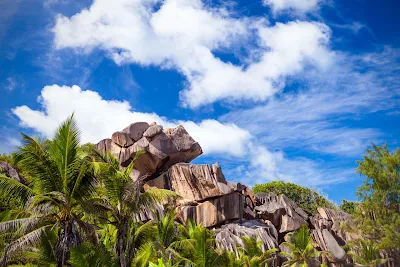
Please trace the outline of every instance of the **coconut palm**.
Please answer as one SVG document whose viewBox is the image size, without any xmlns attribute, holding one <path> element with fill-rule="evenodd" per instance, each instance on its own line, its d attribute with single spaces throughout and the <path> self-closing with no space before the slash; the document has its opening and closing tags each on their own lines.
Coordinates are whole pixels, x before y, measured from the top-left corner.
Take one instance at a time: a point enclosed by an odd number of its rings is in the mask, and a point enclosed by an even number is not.
<svg viewBox="0 0 400 267">
<path fill-rule="evenodd" d="M 257 241 L 257 239 L 250 237 L 243 236 L 242 239 L 244 246 L 243 248 L 237 248 L 239 252 L 239 259 L 241 266 L 248 267 L 254 267 L 263 266 L 267 265 L 267 262 L 271 260 L 271 255 L 278 250 L 276 248 L 268 250 L 264 252 L 261 249 L 262 245 L 261 241 Z"/>
<path fill-rule="evenodd" d="M 285 242 L 281 243 L 290 251 L 288 252 L 280 252 L 281 256 L 288 258 L 288 261 L 284 262 L 282 266 L 294 266 L 294 267 L 298 266 L 305 267 L 310 265 L 311 260 L 320 256 L 321 252 L 316 250 L 313 243 L 312 238 L 306 225 L 303 225 L 289 237 L 289 242 Z"/>
<path fill-rule="evenodd" d="M 386 259 L 382 259 L 380 256 L 380 249 L 378 245 L 371 240 L 358 240 L 358 242 L 357 242 L 351 246 L 351 250 L 347 253 L 352 257 L 353 261 L 359 266 L 368 267 L 380 266 L 379 265 L 384 263 L 388 260 Z"/>
<path fill-rule="evenodd" d="M 22 135 L 24 144 L 19 150 L 18 154 L 20 159 L 19 163 L 30 176 L 32 180 L 30 186 L 23 185 L 9 178 L 0 177 L 0 195 L 13 201 L 14 205 L 21 208 L 23 207 L 26 214 L 21 218 L 0 222 L 0 233 L 13 233 L 13 240 L 5 247 L 1 260 L 1 264 L 5 264 L 9 258 L 21 251 L 39 244 L 44 234 L 50 230 L 56 232 L 57 238 L 54 249 L 57 260 L 57 266 L 64 266 L 68 260 L 70 249 L 80 244 L 84 235 L 92 240 L 96 239 L 94 228 L 82 220 L 81 203 L 95 191 L 96 181 L 91 163 L 87 155 L 80 150 L 79 143 L 79 131 L 72 115 L 68 120 L 61 124 L 52 141 L 41 142 L 27 135 Z"/>
<path fill-rule="evenodd" d="M 174 210 L 169 210 L 163 217 L 158 217 L 156 222 L 152 226 L 151 235 L 147 242 L 140 247 L 137 259 L 137 265 L 142 266 L 148 266 L 149 262 L 155 264 L 159 260 L 166 263 L 167 265 L 178 264 L 184 259 L 179 252 L 182 247 L 183 246 L 187 245 L 186 238 L 183 234 L 186 230 L 183 225 L 178 223 L 176 220 L 176 214 Z"/>
<path fill-rule="evenodd" d="M 134 159 L 126 168 L 122 169 L 117 158 L 110 153 L 103 155 L 97 153 L 97 157 L 102 161 L 99 164 L 100 173 L 99 178 L 101 186 L 98 190 L 98 196 L 93 197 L 87 201 L 84 206 L 85 211 L 110 224 L 114 225 L 116 229 L 116 238 L 115 251 L 118 264 L 122 267 L 131 266 L 138 246 L 137 242 L 138 238 L 148 227 L 139 227 L 139 214 L 159 209 L 161 203 L 177 198 L 179 196 L 171 191 L 163 189 L 152 189 L 142 193 L 143 185 L 143 178 L 140 178 L 135 181 L 131 179 L 130 174 L 133 169 L 135 161 L 142 153 L 137 153 Z"/>
<path fill-rule="evenodd" d="M 202 267 L 211 266 L 223 266 L 225 261 L 224 254 L 216 249 L 215 233 L 209 230 L 201 225 L 196 225 L 196 223 L 191 220 L 189 220 L 186 225 L 186 229 L 184 233 L 185 238 L 181 243 L 180 254 L 183 258 L 181 259 L 185 266 Z"/>
</svg>

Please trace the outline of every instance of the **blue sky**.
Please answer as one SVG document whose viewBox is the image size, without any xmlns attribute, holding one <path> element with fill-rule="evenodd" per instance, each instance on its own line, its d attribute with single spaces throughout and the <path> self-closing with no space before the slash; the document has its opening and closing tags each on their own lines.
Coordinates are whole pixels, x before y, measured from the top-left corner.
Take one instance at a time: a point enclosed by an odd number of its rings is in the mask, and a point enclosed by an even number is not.
<svg viewBox="0 0 400 267">
<path fill-rule="evenodd" d="M 8 153 L 20 144 L 20 132 L 50 138 L 60 122 L 74 111 L 82 132 L 82 141 L 94 143 L 135 121 L 156 121 L 166 126 L 182 124 L 203 147 L 204 153 L 195 163 L 212 163 L 219 160 L 227 179 L 252 185 L 276 179 L 283 179 L 320 190 L 338 204 L 343 198 L 355 200 L 354 192 L 363 179 L 355 173 L 356 163 L 370 143 L 387 144 L 392 149 L 399 147 L 400 125 L 400 38 L 399 2 L 395 1 L 337 0 L 260 0 L 256 1 L 166 0 L 71 1 L 61 0 L 5 0 L 0 3 L 0 123 L 1 127 L 0 152 Z"/>
</svg>

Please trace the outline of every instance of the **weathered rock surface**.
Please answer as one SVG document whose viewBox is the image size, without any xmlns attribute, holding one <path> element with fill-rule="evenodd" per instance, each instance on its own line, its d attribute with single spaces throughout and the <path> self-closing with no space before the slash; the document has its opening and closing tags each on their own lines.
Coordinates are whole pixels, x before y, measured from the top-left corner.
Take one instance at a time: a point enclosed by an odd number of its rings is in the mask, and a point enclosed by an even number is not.
<svg viewBox="0 0 400 267">
<path fill-rule="evenodd" d="M 133 145 L 134 140 L 130 137 L 128 133 L 122 132 L 116 132 L 112 134 L 111 140 L 116 144 L 122 147 L 127 147 Z"/>
<path fill-rule="evenodd" d="M 27 182 L 25 178 L 17 172 L 17 170 L 12 167 L 9 163 L 0 161 L 0 173 L 4 173 L 7 177 L 11 178 L 25 185 L 27 185 Z"/>
<path fill-rule="evenodd" d="M 121 163 L 122 167 L 126 167 L 132 160 L 138 151 L 143 150 L 145 153 L 138 158 L 131 176 L 134 180 L 141 176 L 152 176 L 166 170 L 171 166 L 177 163 L 184 162 L 189 162 L 201 154 L 202 150 L 200 146 L 187 132 L 182 125 L 169 130 L 167 135 L 163 130 L 163 126 L 159 125 L 150 126 L 145 122 L 138 122 L 130 125 L 121 132 L 115 132 L 111 139 L 105 139 L 99 142 L 96 147 L 100 153 L 106 153 L 110 151 L 118 158 Z"/>
<path fill-rule="evenodd" d="M 160 125 L 152 125 L 154 126 L 150 126 L 143 134 L 143 137 L 149 138 L 153 138 L 155 136 L 159 134 L 163 131 L 163 127 Z"/>
<path fill-rule="evenodd" d="M 330 257 L 334 261 L 342 261 L 346 259 L 346 253 L 342 247 L 346 242 L 341 236 L 340 223 L 344 221 L 344 218 L 350 219 L 350 215 L 344 212 L 323 208 L 318 208 L 319 213 L 310 218 L 310 222 L 314 228 L 312 231 L 313 238 L 316 243 L 321 249 L 330 253 Z"/>
<path fill-rule="evenodd" d="M 134 142 L 138 141 L 143 135 L 146 130 L 150 127 L 148 123 L 144 122 L 137 122 L 131 124 L 123 130 L 123 132 L 128 133 L 132 140 L 133 138 Z"/>
<path fill-rule="evenodd" d="M 326 208 L 319 207 L 317 210 L 321 217 L 327 220 L 332 222 L 332 230 L 336 232 L 337 230 L 338 232 L 341 223 L 347 221 L 351 218 L 351 215 L 345 212 L 338 210 L 334 210 Z"/>
<path fill-rule="evenodd" d="M 238 193 L 234 192 L 229 194 L 207 200 L 194 206 L 190 205 L 186 206 L 181 206 L 177 207 L 177 212 L 180 219 L 184 222 L 186 222 L 190 219 L 194 220 L 198 224 L 200 224 L 206 227 L 210 227 L 218 225 L 225 222 L 240 219 L 243 217 L 243 205 L 244 197 Z"/>
<path fill-rule="evenodd" d="M 217 176 L 223 172 L 213 172 L 214 166 L 212 167 L 206 164 L 199 164 L 177 163 L 171 167 L 165 172 L 158 177 L 147 182 L 149 186 L 172 190 L 181 196 L 184 200 L 199 201 L 209 198 L 231 193 L 233 191 L 227 185 L 218 181 L 223 181 L 225 178 Z"/>
<path fill-rule="evenodd" d="M 325 243 L 326 249 L 326 251 L 330 252 L 333 257 L 339 260 L 341 260 L 345 258 L 346 257 L 346 253 L 343 248 L 339 245 L 334 237 L 327 229 L 323 229 L 322 231 L 322 235 Z"/>
<path fill-rule="evenodd" d="M 262 252 L 274 248 L 278 248 L 278 234 L 276 228 L 270 223 L 264 223 L 259 220 L 240 220 L 227 224 L 223 225 L 219 228 L 215 229 L 216 235 L 217 244 L 218 246 L 231 251 L 236 251 L 236 247 L 243 247 L 244 245 L 242 239 L 243 236 L 256 238 L 258 240 L 262 242 Z"/>
<path fill-rule="evenodd" d="M 97 150 L 101 153 L 111 153 L 118 157 L 123 169 L 132 161 L 138 151 L 145 151 L 142 155 L 137 158 L 134 169 L 131 173 L 131 179 L 146 177 L 146 182 L 143 189 L 162 188 L 171 190 L 179 194 L 182 198 L 174 202 L 179 221 L 186 223 L 190 218 L 197 223 L 209 228 L 214 228 L 218 246 L 233 251 L 238 252 L 237 248 L 243 246 L 242 236 L 250 236 L 262 241 L 262 251 L 278 247 L 282 252 L 288 249 L 282 245 L 283 240 L 288 240 L 293 232 L 303 225 L 309 225 L 314 240 L 318 249 L 330 252 L 322 260 L 328 260 L 332 266 L 344 266 L 348 260 L 348 256 L 341 246 L 355 237 L 343 230 L 340 226 L 344 221 L 349 221 L 352 217 L 344 212 L 322 208 L 318 208 L 318 213 L 312 216 L 299 207 L 295 202 L 285 196 L 271 193 L 254 194 L 250 188 L 243 184 L 227 181 L 219 164 L 188 164 L 203 152 L 201 147 L 187 132 L 182 125 L 174 128 L 165 128 L 155 123 L 138 122 L 130 125 L 122 131 L 114 133 L 110 139 L 104 139 L 97 144 Z M 156 219 L 151 211 L 142 211 L 136 216 L 136 220 L 145 221 Z M 319 266 L 321 259 L 317 259 L 309 262 L 309 266 Z M 274 262 L 274 266 L 286 259 L 279 257 Z M 160 206 L 157 210 L 158 214 L 164 214 L 164 207 Z"/>
<path fill-rule="evenodd" d="M 261 205 L 255 207 L 256 212 L 259 217 L 265 220 L 269 220 L 278 228 L 280 233 L 288 232 L 296 230 L 302 225 L 307 224 L 308 215 L 292 201 L 290 200 L 284 195 L 277 196 L 276 194 L 272 193 L 267 194 L 263 193 L 256 195 L 257 202 Z"/>
</svg>

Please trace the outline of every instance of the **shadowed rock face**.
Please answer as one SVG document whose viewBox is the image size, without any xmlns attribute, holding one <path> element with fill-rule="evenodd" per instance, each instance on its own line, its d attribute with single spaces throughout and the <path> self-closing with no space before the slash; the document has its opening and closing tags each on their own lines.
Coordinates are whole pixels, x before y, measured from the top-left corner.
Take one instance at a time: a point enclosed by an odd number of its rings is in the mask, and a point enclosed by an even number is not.
<svg viewBox="0 0 400 267">
<path fill-rule="evenodd" d="M 276 194 L 272 193 L 266 194 L 262 193 L 256 195 L 257 203 L 263 204 L 255 207 L 258 216 L 263 219 L 271 221 L 279 230 L 280 233 L 288 232 L 293 231 L 299 229 L 302 224 L 307 224 L 308 216 L 306 212 L 299 207 L 294 202 L 289 199 L 284 195 L 277 196 Z"/>
<path fill-rule="evenodd" d="M 243 195 L 235 192 L 225 195 L 205 201 L 196 205 L 185 205 L 177 207 L 177 212 L 180 219 L 185 223 L 189 220 L 194 220 L 198 224 L 208 227 L 219 225 L 227 221 L 231 221 L 243 218 Z"/>
</svg>

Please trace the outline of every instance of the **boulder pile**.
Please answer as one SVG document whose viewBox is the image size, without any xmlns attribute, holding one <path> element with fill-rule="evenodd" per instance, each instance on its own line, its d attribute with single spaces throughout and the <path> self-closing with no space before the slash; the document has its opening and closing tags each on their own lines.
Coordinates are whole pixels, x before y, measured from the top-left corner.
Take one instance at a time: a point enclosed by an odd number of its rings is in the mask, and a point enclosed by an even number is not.
<svg viewBox="0 0 400 267">
<path fill-rule="evenodd" d="M 249 187 L 240 183 L 228 182 L 225 177 L 219 164 L 189 164 L 192 160 L 202 154 L 202 150 L 200 146 L 189 134 L 183 126 L 164 129 L 161 125 L 138 122 L 130 125 L 121 131 L 114 133 L 110 139 L 105 139 L 99 142 L 96 147 L 100 153 L 112 152 L 118 159 L 124 169 L 134 159 L 138 150 L 144 153 L 137 158 L 131 175 L 132 179 L 143 178 L 145 182 L 144 191 L 152 187 L 172 190 L 182 197 L 176 201 L 176 210 L 180 221 L 185 222 L 190 219 L 215 231 L 218 246 L 234 251 L 244 245 L 241 237 L 248 236 L 255 237 L 262 242 L 262 251 L 274 248 L 286 249 L 279 245 L 287 239 L 287 235 L 296 230 L 302 225 L 307 225 L 311 230 L 313 238 L 319 249 L 327 252 L 328 257 L 324 261 L 328 261 L 337 266 L 344 266 L 348 259 L 342 246 L 354 237 L 340 229 L 341 222 L 349 220 L 350 215 L 344 212 L 322 208 L 318 208 L 318 214 L 309 214 L 299 207 L 296 203 L 285 196 L 272 193 L 263 193 L 255 195 Z M 152 214 L 141 214 L 137 219 L 144 220 L 152 219 Z"/>
</svg>

